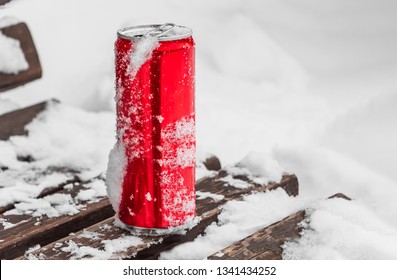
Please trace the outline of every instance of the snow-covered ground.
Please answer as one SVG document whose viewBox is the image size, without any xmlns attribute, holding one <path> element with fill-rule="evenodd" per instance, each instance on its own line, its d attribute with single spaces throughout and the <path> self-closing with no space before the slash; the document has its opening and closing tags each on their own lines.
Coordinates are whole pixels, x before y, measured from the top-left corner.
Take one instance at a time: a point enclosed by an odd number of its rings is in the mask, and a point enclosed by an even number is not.
<svg viewBox="0 0 397 280">
<path fill-rule="evenodd" d="M 0 16 L 15 16 L 29 25 L 41 59 L 44 73 L 42 79 L 0 95 L 0 108 L 2 112 L 54 97 L 71 106 L 60 106 L 59 128 L 53 118 L 45 117 L 31 125 L 31 139 L 18 137 L 6 142 L 0 140 L 0 164 L 5 161 L 23 170 L 23 164 L 15 160 L 15 153 L 34 153 L 40 164 L 55 160 L 71 167 L 86 170 L 88 176 L 105 170 L 108 153 L 114 141 L 113 66 L 113 46 L 117 29 L 130 25 L 170 22 L 186 25 L 193 28 L 197 51 L 196 107 L 197 113 L 197 139 L 200 154 L 215 153 L 226 166 L 241 160 L 249 153 L 260 173 L 269 161 L 298 176 L 300 183 L 300 198 L 290 198 L 280 192 L 253 195 L 240 202 L 228 203 L 222 215 L 221 224 L 208 227 L 207 235 L 164 254 L 161 258 L 202 258 L 260 228 L 303 208 L 311 208 L 313 219 L 299 243 L 286 244 L 284 258 L 397 259 L 397 171 L 397 132 L 395 128 L 397 97 L 397 36 L 397 4 L 391 0 L 303 0 L 299 1 L 275 0 L 130 1 L 126 0 L 105 1 L 51 0 L 15 0 L 0 9 Z M 342 192 L 356 200 L 352 202 L 323 199 L 337 192 Z M 1 192 L 0 202 L 16 199 Z M 60 132 L 70 131 L 70 138 L 61 137 Z M 252 152 L 263 156 L 263 161 L 252 157 Z M 45 130 L 44 136 L 36 132 Z"/>
</svg>

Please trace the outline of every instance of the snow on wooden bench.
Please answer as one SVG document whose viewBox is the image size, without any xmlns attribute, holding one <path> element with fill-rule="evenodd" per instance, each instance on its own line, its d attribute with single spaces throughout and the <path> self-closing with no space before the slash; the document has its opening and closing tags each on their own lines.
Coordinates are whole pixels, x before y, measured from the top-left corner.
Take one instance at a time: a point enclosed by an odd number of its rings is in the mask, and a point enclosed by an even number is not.
<svg viewBox="0 0 397 280">
<path fill-rule="evenodd" d="M 31 122 L 38 114 L 46 109 L 49 104 L 54 102 L 57 103 L 59 102 L 57 100 L 53 99 L 21 109 L 17 110 L 1 115 L 0 116 L 0 140 L 8 140 L 11 136 L 20 135 L 27 135 L 27 131 L 25 130 L 25 126 Z"/>
<path fill-rule="evenodd" d="M 18 40 L 20 44 L 21 49 L 28 65 L 27 69 L 16 73 L 5 73 L 0 70 L 0 92 L 8 90 L 25 84 L 36 79 L 40 78 L 42 75 L 42 70 L 36 48 L 29 30 L 25 22 L 16 24 L 0 28 L 0 35 L 9 38 Z M 4 4 L 9 1 L 4 2 L 0 4 Z"/>
<path fill-rule="evenodd" d="M 300 238 L 301 227 L 300 224 L 306 219 L 309 214 L 304 210 L 302 210 L 287 217 L 282 220 L 271 225 L 263 229 L 258 231 L 242 240 L 237 242 L 230 246 L 209 256 L 207 259 L 214 260 L 229 260 L 233 259 L 237 260 L 242 259 L 265 260 L 281 260 L 283 251 L 282 245 L 286 243 L 284 242 L 296 240 Z M 329 199 L 336 198 L 340 198 L 348 200 L 352 200 L 341 192 L 328 198 Z"/>
<path fill-rule="evenodd" d="M 97 257 L 111 259 L 157 259 L 160 253 L 184 242 L 191 241 L 204 232 L 208 225 L 216 221 L 225 203 L 232 200 L 240 200 L 245 195 L 255 192 L 263 192 L 275 189 L 282 188 L 290 195 L 298 196 L 298 181 L 295 175 L 284 175 L 280 183 L 271 183 L 264 185 L 256 183 L 246 176 L 229 174 L 227 170 L 219 170 L 221 166 L 219 160 L 215 157 L 206 159 L 204 163 L 208 170 L 216 170 L 212 176 L 202 179 L 196 182 L 197 196 L 197 213 L 201 220 L 183 235 L 176 234 L 159 237 L 135 237 L 125 230 L 115 226 L 114 213 L 108 200 L 104 194 L 93 199 L 85 195 L 93 184 L 105 185 L 101 176 L 84 181 L 78 177 L 78 172 L 59 167 L 55 170 L 49 170 L 45 172 L 61 172 L 70 173 L 67 177 L 71 179 L 59 184 L 43 189 L 32 202 L 38 204 L 36 211 L 19 212 L 24 209 L 23 203 L 6 205 L 0 209 L 0 259 L 29 258 L 58 259 L 83 258 Z M 52 101 L 49 101 L 0 116 L 0 134 L 4 140 L 13 135 L 27 134 L 23 127 L 29 122 Z M 129 245 L 121 250 L 109 249 L 114 242 L 123 244 L 123 240 L 127 240 Z M 47 211 L 43 215 L 40 203 L 52 209 L 58 209 L 54 213 Z M 233 186 L 233 179 L 245 184 L 244 188 Z M 38 245 L 42 247 L 27 254 L 26 251 Z M 61 204 L 66 198 L 69 204 Z M 30 159 L 26 158 L 26 163 L 31 164 Z M 1 167 L 6 173 L 8 167 Z"/>
<path fill-rule="evenodd" d="M 285 175 L 279 184 L 271 183 L 267 185 L 259 185 L 252 182 L 247 178 L 248 188 L 236 188 L 221 180 L 229 174 L 222 170 L 213 177 L 202 179 L 197 182 L 196 186 L 197 192 L 212 194 L 203 199 L 197 199 L 197 214 L 201 219 L 199 223 L 182 235 L 175 234 L 158 237 L 139 237 L 136 246 L 131 246 L 119 251 L 112 252 L 104 249 L 105 244 L 114 241 L 121 241 L 124 239 L 132 239 L 131 235 L 128 231 L 115 226 L 115 222 L 113 217 L 107 219 L 88 227 L 82 227 L 81 231 L 70 235 L 71 232 L 68 226 L 65 225 L 63 235 L 59 231 L 49 234 L 45 232 L 54 230 L 48 225 L 39 235 L 45 235 L 52 236 L 55 241 L 21 258 L 59 259 L 86 258 L 95 257 L 113 259 L 156 259 L 160 253 L 184 242 L 191 241 L 204 232 L 207 226 L 216 221 L 218 216 L 221 212 L 221 206 L 228 201 L 238 199 L 242 199 L 243 195 L 255 192 L 262 192 L 278 188 L 283 188 L 291 195 L 298 195 L 298 183 L 297 178 L 293 175 Z M 22 249 L 16 249 L 12 246 L 20 246 L 21 242 L 16 239 L 8 241 L 6 238 L 0 245 L 0 257 L 5 258 L 14 257 L 30 247 L 37 244 L 44 245 L 48 239 L 42 241 L 37 238 L 38 232 L 31 235 L 26 231 L 21 233 L 22 224 L 15 226 L 13 231 L 18 232 L 20 236 L 24 235 L 25 243 Z M 59 228 L 63 226 L 58 220 L 65 220 L 65 217 L 48 219 L 48 217 L 38 221 L 54 225 Z M 103 207 L 109 205 L 107 198 L 95 203 L 87 204 L 87 207 L 94 204 L 102 203 Z M 73 215 L 66 220 L 73 221 Z M 3 238 L 3 232 L 0 232 L 0 238 Z M 98 209 L 94 212 L 102 211 Z M 91 238 L 96 236 L 101 238 Z M 4 246 L 5 241 L 8 245 Z M 220 199 L 213 199 L 217 197 Z"/>
</svg>

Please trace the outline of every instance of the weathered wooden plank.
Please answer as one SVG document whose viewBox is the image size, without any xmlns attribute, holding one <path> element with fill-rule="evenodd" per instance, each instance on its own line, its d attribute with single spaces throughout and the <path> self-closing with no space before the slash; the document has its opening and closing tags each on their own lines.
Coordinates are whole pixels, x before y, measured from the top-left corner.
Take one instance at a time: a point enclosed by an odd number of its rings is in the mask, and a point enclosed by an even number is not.
<svg viewBox="0 0 397 280">
<path fill-rule="evenodd" d="M 297 195 L 298 183 L 295 175 L 286 175 L 281 182 L 277 184 L 273 183 L 266 186 L 253 184 L 246 188 L 242 189 L 234 188 L 221 180 L 228 174 L 222 170 L 217 176 L 200 180 L 196 186 L 197 191 L 204 193 L 206 192 L 218 195 L 222 199 L 218 200 L 208 197 L 202 200 L 198 196 L 197 205 L 197 213 L 200 218 L 200 222 L 183 235 L 167 235 L 159 237 L 141 237 L 142 241 L 139 245 L 129 247 L 119 252 L 114 252 L 107 258 L 118 259 L 157 259 L 160 253 L 184 242 L 193 240 L 199 235 L 203 233 L 208 225 L 217 221 L 217 218 L 221 211 L 220 206 L 230 200 L 237 199 L 241 199 L 243 195 L 254 191 L 259 192 L 279 188 L 283 188 L 289 191 L 293 195 Z M 92 248 L 95 250 L 103 250 L 104 246 L 104 241 L 109 241 L 132 235 L 126 230 L 120 229 L 114 225 L 114 217 L 100 223 L 96 224 L 81 231 L 72 236 L 68 236 L 62 239 L 47 245 L 32 253 L 30 257 L 50 259 L 90 258 L 93 255 L 74 255 L 71 251 L 67 249 L 71 242 L 80 248 Z M 92 239 L 87 236 L 87 232 L 94 236 L 100 236 L 100 239 Z"/>
<path fill-rule="evenodd" d="M 221 170 L 221 164 L 219 158 L 215 156 L 210 156 L 212 157 L 207 158 L 203 163 L 205 167 L 209 170 L 213 171 L 217 171 Z"/>
<path fill-rule="evenodd" d="M 0 116 L 0 140 L 8 140 L 11 136 L 20 135 L 27 135 L 27 131 L 25 130 L 25 126 L 31 122 L 38 114 L 46 109 L 49 104 L 54 103 L 60 102 L 54 99 L 17 110 L 1 115 Z"/>
<path fill-rule="evenodd" d="M 0 92 L 8 90 L 22 85 L 39 78 L 42 76 L 42 71 L 41 66 L 37 52 L 32 37 L 28 28 L 25 23 L 20 23 L 13 25 L 2 28 L 0 30 L 5 36 L 13 38 L 19 40 L 21 48 L 29 65 L 28 69 L 17 74 L 12 74 L 0 73 Z"/>
<path fill-rule="evenodd" d="M 226 248 L 208 257 L 208 259 L 216 260 L 225 259 L 269 259 L 273 260 L 282 258 L 282 246 L 286 240 L 292 240 L 300 237 L 300 230 L 299 223 L 303 221 L 305 217 L 305 211 L 300 211 L 297 213 L 293 214 L 282 220 L 269 226 Z"/>
<path fill-rule="evenodd" d="M 70 216 L 66 215 L 52 218 L 46 216 L 34 217 L 30 215 L 7 215 L 7 213 L 2 214 L 0 217 L 7 222 L 16 225 L 10 228 L 0 230 L 0 255 L 0 259 L 11 259 L 20 256 L 29 248 L 37 244 L 44 245 L 66 236 L 71 232 L 80 230 L 91 225 L 99 222 L 115 214 L 107 198 L 103 198 L 98 201 L 90 203 L 83 202 L 77 205 L 82 208 L 77 214 Z M 75 198 L 79 191 L 85 189 L 83 184 L 79 184 L 71 189 L 64 189 L 57 193 L 66 194 L 70 194 L 72 198 Z"/>
<path fill-rule="evenodd" d="M 5 4 L 11 1 L 12 0 L 0 0 L 0 6 Z"/>
<path fill-rule="evenodd" d="M 286 241 L 299 239 L 301 230 L 300 224 L 305 218 L 307 211 L 303 210 L 289 216 L 282 220 L 264 228 L 222 250 L 209 256 L 208 259 L 212 260 L 239 259 L 273 260 L 282 259 L 282 255 L 283 251 L 282 246 Z M 327 199 L 340 198 L 350 200 L 352 199 L 341 193 L 337 193 Z"/>
</svg>

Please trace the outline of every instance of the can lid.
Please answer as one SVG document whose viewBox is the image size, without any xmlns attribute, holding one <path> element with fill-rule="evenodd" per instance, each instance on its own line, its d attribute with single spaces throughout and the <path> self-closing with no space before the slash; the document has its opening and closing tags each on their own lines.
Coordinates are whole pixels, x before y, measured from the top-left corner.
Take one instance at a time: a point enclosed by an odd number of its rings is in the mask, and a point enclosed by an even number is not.
<svg viewBox="0 0 397 280">
<path fill-rule="evenodd" d="M 184 26 L 176 25 L 172 23 L 167 23 L 163 24 L 143 25 L 138 26 L 128 27 L 118 30 L 118 37 L 120 37 L 131 40 L 138 40 L 144 37 L 154 36 L 158 38 L 159 41 L 170 41 L 174 40 L 183 39 L 191 36 L 193 31 L 189 28 Z"/>
</svg>

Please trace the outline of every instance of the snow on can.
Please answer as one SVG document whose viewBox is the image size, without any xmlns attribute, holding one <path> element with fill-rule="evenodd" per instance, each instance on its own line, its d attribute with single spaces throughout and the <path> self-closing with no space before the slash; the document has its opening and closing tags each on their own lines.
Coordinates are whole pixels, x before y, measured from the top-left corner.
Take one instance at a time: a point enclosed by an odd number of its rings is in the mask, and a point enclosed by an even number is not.
<svg viewBox="0 0 397 280">
<path fill-rule="evenodd" d="M 118 37 L 115 44 L 116 72 L 117 143 L 110 154 L 107 175 L 108 194 L 118 219 L 138 234 L 157 235 L 168 233 L 178 229 L 185 228 L 194 220 L 196 211 L 195 198 L 195 85 L 194 59 L 195 51 L 191 28 L 168 23 L 161 25 L 148 25 L 124 28 L 118 31 Z"/>
</svg>

